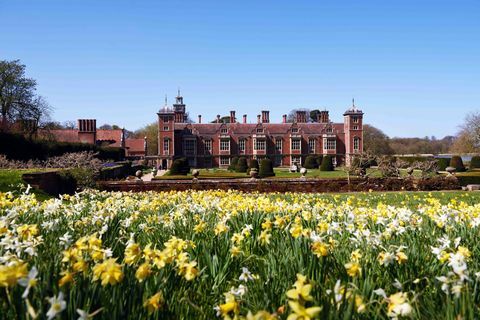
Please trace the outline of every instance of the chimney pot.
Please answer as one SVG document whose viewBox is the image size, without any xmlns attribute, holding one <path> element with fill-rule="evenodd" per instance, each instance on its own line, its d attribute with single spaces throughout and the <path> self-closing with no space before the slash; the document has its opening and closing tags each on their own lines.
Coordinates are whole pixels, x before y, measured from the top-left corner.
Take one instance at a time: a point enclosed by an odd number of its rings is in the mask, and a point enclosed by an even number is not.
<svg viewBox="0 0 480 320">
<path fill-rule="evenodd" d="M 246 124 L 247 122 L 247 116 L 245 113 L 243 116 L 243 123 Z"/>
<path fill-rule="evenodd" d="M 259 115 L 261 114 L 257 115 L 257 122 L 260 123 L 261 123 L 261 115 Z"/>
<path fill-rule="evenodd" d="M 235 111 L 230 111 L 230 123 L 234 123 L 236 122 L 235 115 Z"/>
<path fill-rule="evenodd" d="M 285 113 L 282 117 L 282 121 L 283 123 L 287 123 L 287 116 Z"/>
<path fill-rule="evenodd" d="M 220 123 L 220 115 L 217 115 L 217 120 L 216 118 L 217 123 Z"/>
<path fill-rule="evenodd" d="M 198 115 L 198 123 L 201 124 L 202 118 L 202 116 L 200 115 Z"/>
</svg>

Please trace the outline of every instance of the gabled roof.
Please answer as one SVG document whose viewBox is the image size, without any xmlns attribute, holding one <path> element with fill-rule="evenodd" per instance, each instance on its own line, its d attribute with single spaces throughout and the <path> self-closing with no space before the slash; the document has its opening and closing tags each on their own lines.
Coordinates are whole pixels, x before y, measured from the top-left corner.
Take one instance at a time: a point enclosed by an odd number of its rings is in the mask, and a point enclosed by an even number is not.
<svg viewBox="0 0 480 320">
<path fill-rule="evenodd" d="M 117 147 L 121 147 L 122 131 L 121 129 L 110 130 L 106 130 L 98 129 L 96 133 L 96 140 L 99 141 L 114 141 L 113 143 L 108 146 Z"/>
<path fill-rule="evenodd" d="M 130 153 L 135 153 L 144 152 L 145 150 L 145 140 L 140 138 L 141 139 L 133 139 L 129 138 L 125 140 L 125 148 L 129 150 L 127 151 Z"/>
</svg>

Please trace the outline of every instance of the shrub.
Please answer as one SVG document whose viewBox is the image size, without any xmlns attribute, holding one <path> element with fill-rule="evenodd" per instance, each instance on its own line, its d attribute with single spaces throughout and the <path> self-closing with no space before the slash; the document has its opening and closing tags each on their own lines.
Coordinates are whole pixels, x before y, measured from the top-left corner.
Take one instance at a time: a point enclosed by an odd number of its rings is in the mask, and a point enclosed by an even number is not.
<svg viewBox="0 0 480 320">
<path fill-rule="evenodd" d="M 318 155 L 316 156 L 317 168 L 318 168 L 320 167 L 323 159 L 323 155 Z"/>
<path fill-rule="evenodd" d="M 435 160 L 437 160 L 437 163 L 439 171 L 445 171 L 445 169 L 449 166 L 451 159 L 452 158 L 439 158 Z"/>
<path fill-rule="evenodd" d="M 311 155 L 309 155 L 308 157 L 307 155 L 304 166 L 307 169 L 314 169 L 318 168 L 317 160 L 315 156 Z"/>
<path fill-rule="evenodd" d="M 473 156 L 471 159 L 469 168 L 470 170 L 475 169 L 479 169 L 480 167 L 480 156 Z"/>
<path fill-rule="evenodd" d="M 247 162 L 246 158 L 242 157 L 241 156 L 238 160 L 237 164 L 235 168 L 236 173 L 237 172 L 241 172 L 246 173 L 248 168 Z"/>
<path fill-rule="evenodd" d="M 452 157 L 450 161 L 450 166 L 455 168 L 457 172 L 464 172 L 465 170 L 465 168 L 461 157 L 457 155 L 456 155 Z"/>
<path fill-rule="evenodd" d="M 333 160 L 332 162 L 332 157 L 328 155 L 324 156 L 323 157 L 322 162 L 320 167 L 320 171 L 334 171 Z"/>
<path fill-rule="evenodd" d="M 189 173 L 190 169 L 190 167 L 186 158 L 181 158 L 174 160 L 170 169 L 170 174 L 173 175 L 186 175 Z"/>
<path fill-rule="evenodd" d="M 274 176 L 275 174 L 273 168 L 273 163 L 271 159 L 265 158 L 266 159 L 262 159 L 261 162 L 259 172 L 259 176 L 261 177 L 265 177 Z"/>
<path fill-rule="evenodd" d="M 257 159 L 251 159 L 249 162 L 249 166 L 247 172 L 247 173 L 251 172 L 249 171 L 254 168 L 258 170 L 257 171 L 259 170 L 259 164 Z"/>
<path fill-rule="evenodd" d="M 239 158 L 237 157 L 233 157 L 231 160 L 230 164 L 228 168 L 229 171 L 234 171 L 236 170 L 236 166 L 238 162 Z"/>
</svg>

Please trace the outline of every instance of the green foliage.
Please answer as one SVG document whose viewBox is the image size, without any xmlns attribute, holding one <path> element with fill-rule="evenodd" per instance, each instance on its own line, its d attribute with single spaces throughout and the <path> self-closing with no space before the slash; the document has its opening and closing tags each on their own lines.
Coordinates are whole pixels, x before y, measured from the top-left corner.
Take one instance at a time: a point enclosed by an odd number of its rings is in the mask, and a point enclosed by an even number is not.
<svg viewBox="0 0 480 320">
<path fill-rule="evenodd" d="M 323 159 L 323 155 L 318 155 L 316 156 L 317 168 L 319 168 L 320 167 Z"/>
<path fill-rule="evenodd" d="M 266 159 L 262 159 L 260 164 L 259 175 L 261 177 L 266 177 L 275 176 L 275 174 L 273 168 L 273 161 L 268 158 L 264 158 Z"/>
<path fill-rule="evenodd" d="M 249 173 L 251 169 L 255 168 L 258 172 L 259 168 L 259 164 L 257 159 L 252 159 L 249 161 L 249 165 L 247 173 Z"/>
<path fill-rule="evenodd" d="M 172 175 L 187 175 L 190 171 L 190 167 L 186 158 L 181 158 L 174 160 L 169 173 Z"/>
<path fill-rule="evenodd" d="M 246 173 L 248 168 L 247 162 L 246 158 L 242 157 L 241 156 L 238 160 L 237 164 L 235 168 L 235 171 L 241 173 Z"/>
<path fill-rule="evenodd" d="M 233 157 L 231 160 L 230 164 L 228 168 L 229 171 L 235 171 L 236 169 L 237 164 L 239 159 L 238 157 Z"/>
<path fill-rule="evenodd" d="M 465 170 L 465 168 L 461 157 L 457 155 L 453 155 L 450 161 L 450 166 L 455 168 L 457 172 L 464 172 Z"/>
<path fill-rule="evenodd" d="M 440 171 L 445 171 L 445 169 L 449 166 L 451 159 L 452 158 L 437 158 L 436 160 L 437 162 L 439 172 Z"/>
<path fill-rule="evenodd" d="M 469 167 L 470 170 L 475 169 L 479 169 L 480 167 L 480 156 L 476 155 L 478 156 L 473 156 L 471 159 Z"/>
<path fill-rule="evenodd" d="M 124 159 L 125 154 L 123 148 L 109 147 L 99 147 L 94 145 L 81 143 L 71 143 L 41 140 L 36 140 L 28 139 L 21 135 L 2 132 L 0 132 L 0 154 L 6 155 L 8 159 L 28 161 L 26 160 L 45 160 L 48 158 L 62 155 L 68 153 L 73 153 L 85 151 L 89 151 L 98 152 L 97 158 L 104 160 L 108 160 L 119 161 Z"/>
<path fill-rule="evenodd" d="M 305 161 L 304 166 L 307 169 L 314 169 L 318 168 L 317 157 L 313 155 L 308 155 L 310 156 L 307 156 Z"/>
<path fill-rule="evenodd" d="M 332 156 L 328 155 L 324 155 L 326 156 L 323 156 L 322 162 L 320 167 L 320 171 L 333 171 L 334 169 L 333 163 Z"/>
</svg>

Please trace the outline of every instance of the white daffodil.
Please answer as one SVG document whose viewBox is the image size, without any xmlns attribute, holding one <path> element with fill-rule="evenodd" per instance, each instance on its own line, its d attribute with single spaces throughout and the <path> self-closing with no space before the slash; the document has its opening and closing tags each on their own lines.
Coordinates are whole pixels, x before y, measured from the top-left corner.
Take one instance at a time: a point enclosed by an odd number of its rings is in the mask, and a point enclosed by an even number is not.
<svg viewBox="0 0 480 320">
<path fill-rule="evenodd" d="M 26 299 L 29 293 L 30 289 L 36 285 L 38 280 L 37 279 L 38 271 L 36 267 L 34 266 L 29 272 L 26 278 L 19 279 L 18 282 L 20 285 L 26 288 L 22 296 L 23 299 Z"/>
<path fill-rule="evenodd" d="M 249 268 L 243 267 L 242 269 L 242 273 L 239 278 L 240 281 L 248 282 L 249 280 L 253 281 L 254 279 L 254 278 L 251 273 L 248 269 Z"/>
<path fill-rule="evenodd" d="M 57 314 L 61 313 L 66 307 L 66 303 L 63 296 L 63 292 L 60 292 L 57 297 L 54 296 L 50 298 L 48 298 L 48 300 L 51 306 L 46 315 L 47 315 L 48 319 L 50 320 L 57 316 Z"/>
</svg>

